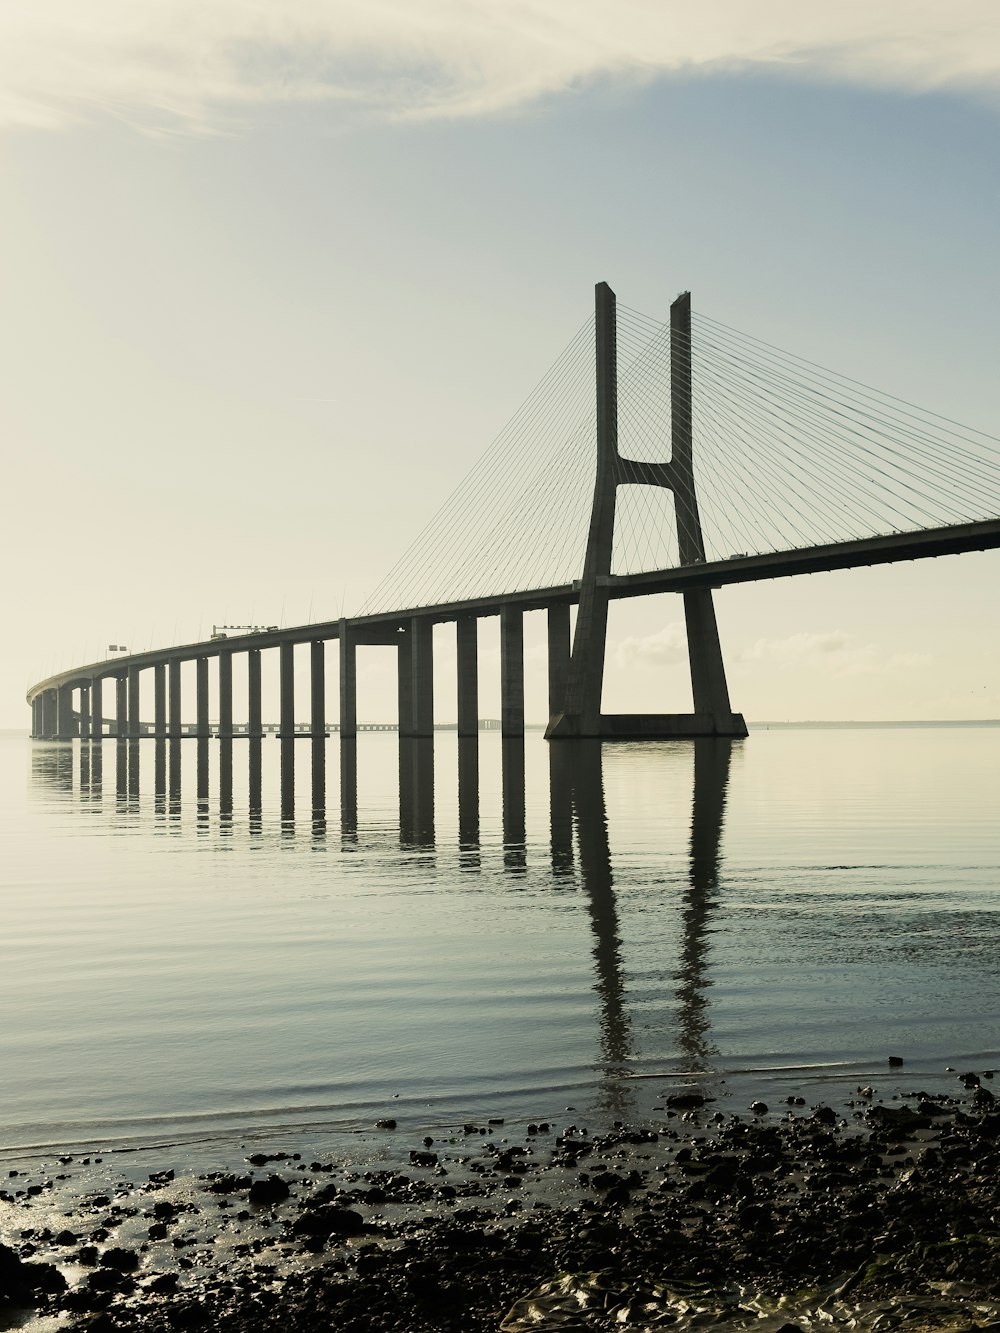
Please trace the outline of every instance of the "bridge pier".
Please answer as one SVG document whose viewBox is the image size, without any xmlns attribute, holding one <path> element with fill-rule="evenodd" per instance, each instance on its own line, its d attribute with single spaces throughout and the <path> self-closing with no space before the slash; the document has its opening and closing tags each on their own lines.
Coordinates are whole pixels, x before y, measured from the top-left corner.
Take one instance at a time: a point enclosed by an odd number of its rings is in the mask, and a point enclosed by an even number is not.
<svg viewBox="0 0 1000 1333">
<path fill-rule="evenodd" d="M 210 735 L 209 720 L 209 685 L 208 658 L 200 655 L 196 660 L 196 734 L 199 740 L 205 740 Z M 199 753 L 199 764 L 201 758 Z"/>
<path fill-rule="evenodd" d="M 311 734 L 314 742 L 325 740 L 326 731 L 325 684 L 325 645 L 323 640 L 313 640 L 310 645 L 311 697 Z M 316 751 L 314 745 L 314 776 L 316 771 L 315 755 Z M 317 802 L 314 795 L 314 807 Z"/>
<path fill-rule="evenodd" d="M 261 657 L 259 649 L 250 649 L 247 654 L 248 682 L 248 735 L 253 740 L 259 739 L 262 735 L 261 678 Z"/>
<path fill-rule="evenodd" d="M 279 719 L 279 736 L 284 740 L 294 739 L 294 644 L 284 641 L 279 647 L 279 688 L 280 696 Z"/>
<path fill-rule="evenodd" d="M 168 665 L 168 731 L 171 738 L 175 740 L 179 739 L 182 732 L 181 662 L 173 658 Z"/>
<path fill-rule="evenodd" d="M 501 644 L 501 732 L 504 737 L 522 737 L 524 732 L 524 676 L 523 653 L 523 613 L 519 607 L 504 605 L 501 610 L 500 620 Z"/>
<path fill-rule="evenodd" d="M 357 646 L 354 634 L 346 619 L 342 617 L 339 628 L 340 740 L 353 740 L 357 734 Z"/>
<path fill-rule="evenodd" d="M 81 684 L 79 688 L 79 719 L 78 734 L 84 739 L 89 739 L 91 732 L 91 704 L 90 689 L 87 684 Z"/>
<path fill-rule="evenodd" d="M 154 680 L 154 735 L 159 739 L 163 739 L 166 734 L 166 666 L 161 663 L 154 666 L 153 670 Z"/>
<path fill-rule="evenodd" d="M 409 631 L 410 645 L 411 696 L 410 711 L 411 728 L 406 734 L 414 738 L 432 738 L 434 734 L 433 649 L 433 622 L 428 619 L 413 617 Z"/>
<path fill-rule="evenodd" d="M 592 738 L 625 739 L 688 738 L 703 736 L 743 737 L 748 733 L 742 715 L 732 714 L 710 588 L 685 591 L 684 600 L 694 711 L 690 714 L 604 715 L 601 710 L 617 487 L 623 483 L 662 487 L 673 492 L 680 566 L 705 564 L 705 552 L 696 494 L 692 452 L 692 386 L 690 293 L 685 293 L 672 303 L 670 313 L 671 461 L 654 463 L 622 458 L 618 446 L 616 298 L 606 283 L 600 283 L 596 292 L 597 471 L 591 519 L 572 651 L 561 708 L 552 710 L 546 734 L 547 739 Z"/>
<path fill-rule="evenodd" d="M 139 669 L 133 666 L 129 668 L 127 676 L 127 706 L 128 710 L 127 727 L 127 735 L 130 740 L 138 739 L 140 732 L 140 680 Z"/>
<path fill-rule="evenodd" d="M 562 709 L 568 677 L 570 654 L 570 608 L 568 604 L 558 604 L 547 607 L 548 706 L 550 718 Z"/>
<path fill-rule="evenodd" d="M 224 649 L 219 655 L 218 662 L 219 710 L 218 736 L 222 739 L 231 741 L 233 736 L 232 652 Z"/>
<path fill-rule="evenodd" d="M 408 624 L 398 637 L 397 652 L 397 695 L 398 699 L 397 718 L 397 729 L 399 737 L 410 737 L 413 733 L 413 690 L 412 667 L 412 627 Z"/>
<path fill-rule="evenodd" d="M 98 741 L 103 740 L 103 679 L 99 677 L 94 677 L 91 683 L 91 740 Z"/>
<path fill-rule="evenodd" d="M 73 718 L 73 688 L 69 685 L 58 686 L 56 693 L 56 738 L 60 740 L 67 740 L 72 739 L 74 733 Z"/>
<path fill-rule="evenodd" d="M 457 731 L 459 738 L 476 737 L 478 732 L 478 622 L 475 616 L 462 616 L 456 622 L 457 678 Z"/>
<path fill-rule="evenodd" d="M 120 742 L 126 738 L 128 731 L 128 705 L 127 674 L 120 674 L 115 677 L 115 729 L 116 739 Z"/>
</svg>

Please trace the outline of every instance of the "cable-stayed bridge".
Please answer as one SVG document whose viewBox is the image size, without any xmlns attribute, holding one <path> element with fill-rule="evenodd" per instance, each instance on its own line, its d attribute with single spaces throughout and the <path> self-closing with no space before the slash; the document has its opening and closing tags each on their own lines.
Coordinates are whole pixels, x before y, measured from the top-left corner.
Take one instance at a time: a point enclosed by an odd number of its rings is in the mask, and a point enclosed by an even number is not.
<svg viewBox="0 0 1000 1333">
<path fill-rule="evenodd" d="M 116 682 L 112 731 L 120 738 L 261 735 L 261 652 L 278 649 L 281 737 L 296 736 L 293 647 L 310 644 L 310 734 L 326 735 L 326 643 L 338 640 L 340 737 L 357 735 L 357 648 L 367 644 L 395 645 L 398 663 L 398 726 L 403 737 L 430 737 L 434 730 L 433 625 L 456 624 L 458 732 L 466 737 L 478 731 L 477 621 L 501 617 L 501 729 L 508 736 L 524 733 L 523 614 L 530 609 L 548 612 L 549 739 L 745 736 L 744 718 L 731 707 L 711 590 L 734 583 L 986 549 L 1000 545 L 1000 440 L 928 412 L 703 316 L 693 315 L 688 293 L 678 298 L 663 321 L 619 305 L 609 286 L 600 283 L 594 312 L 493 444 L 354 617 L 170 647 L 80 666 L 36 683 L 28 692 L 35 738 L 103 737 L 107 729 L 103 683 Z M 692 683 L 693 712 L 609 716 L 600 709 L 609 600 L 667 592 L 683 597 Z M 234 658 L 245 658 L 249 701 L 246 725 L 233 726 Z M 181 665 L 195 662 L 195 723 L 182 723 Z M 139 720 L 140 672 L 153 672 L 153 723 Z M 209 662 L 217 662 L 218 723 L 209 722 Z"/>
</svg>

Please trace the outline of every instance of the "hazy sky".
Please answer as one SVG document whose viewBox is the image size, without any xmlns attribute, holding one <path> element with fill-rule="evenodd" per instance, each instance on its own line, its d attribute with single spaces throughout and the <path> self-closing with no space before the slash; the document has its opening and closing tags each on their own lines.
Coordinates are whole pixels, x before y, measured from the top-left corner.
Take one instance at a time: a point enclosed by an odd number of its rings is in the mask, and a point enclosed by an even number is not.
<svg viewBox="0 0 1000 1333">
<path fill-rule="evenodd" d="M 796 0 L 619 0 L 614 5 L 535 0 L 494 4 L 455 0 L 213 0 L 212 5 L 174 0 L 44 0 L 0 9 L 0 248 L 5 653 L 0 671 L 0 726 L 27 726 L 26 685 L 122 641 L 135 649 L 207 635 L 213 622 L 299 623 L 355 610 L 564 347 L 591 309 L 595 281 L 608 280 L 626 304 L 656 315 L 685 287 L 706 314 L 999 436 L 1000 11 L 992 0 L 894 0 L 821 6 Z M 734 704 L 751 718 L 1000 716 L 999 552 L 729 589 L 715 595 Z M 677 598 L 621 603 L 612 616 L 605 701 L 608 710 L 688 708 Z M 390 664 L 372 653 L 360 692 L 361 716 L 392 715 Z M 529 714 L 542 719 L 540 625 L 528 618 Z M 495 715 L 496 621 L 483 626 L 484 715 Z M 439 716 L 453 716 L 446 631 L 441 640 Z"/>
</svg>

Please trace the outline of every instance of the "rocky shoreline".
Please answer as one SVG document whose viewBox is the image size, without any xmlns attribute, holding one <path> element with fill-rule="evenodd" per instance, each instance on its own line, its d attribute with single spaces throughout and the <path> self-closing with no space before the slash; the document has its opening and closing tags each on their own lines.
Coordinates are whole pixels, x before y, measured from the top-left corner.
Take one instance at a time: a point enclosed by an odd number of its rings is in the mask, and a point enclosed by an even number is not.
<svg viewBox="0 0 1000 1333">
<path fill-rule="evenodd" d="M 237 1333 L 406 1330 L 411 1333 L 743 1327 L 791 1332 L 822 1327 L 1000 1329 L 1000 1102 L 988 1089 L 993 1070 L 957 1076 L 954 1095 L 916 1091 L 880 1100 L 876 1089 L 862 1087 L 840 1111 L 790 1096 L 784 1104 L 726 1115 L 699 1091 L 678 1088 L 647 1120 L 591 1133 L 583 1124 L 471 1122 L 414 1142 L 395 1141 L 391 1165 L 310 1159 L 280 1149 L 250 1154 L 241 1170 L 185 1174 L 165 1165 L 141 1181 L 116 1180 L 98 1159 L 63 1157 L 49 1172 L 13 1167 L 0 1191 L 0 1327 L 108 1331 L 232 1330 Z M 389 1140 L 404 1135 L 387 1119 L 377 1129 Z"/>
</svg>

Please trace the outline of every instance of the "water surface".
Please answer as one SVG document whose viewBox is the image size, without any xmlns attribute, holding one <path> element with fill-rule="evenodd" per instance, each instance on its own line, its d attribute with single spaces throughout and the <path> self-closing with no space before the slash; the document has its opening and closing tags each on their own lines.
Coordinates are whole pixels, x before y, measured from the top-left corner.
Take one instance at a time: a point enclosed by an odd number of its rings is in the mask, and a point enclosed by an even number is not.
<svg viewBox="0 0 1000 1333">
<path fill-rule="evenodd" d="M 745 743 L 547 744 L 534 732 L 521 747 L 484 732 L 476 744 L 442 731 L 433 742 L 400 742 L 393 733 L 361 735 L 355 746 L 236 742 L 42 743 L 0 734 L 3 839 L 0 1146 L 141 1142 L 292 1128 L 352 1129 L 387 1113 L 422 1124 L 488 1113 L 533 1117 L 577 1106 L 591 1114 L 628 1117 L 687 1074 L 745 1101 L 752 1085 L 780 1093 L 807 1080 L 851 1085 L 884 1071 L 891 1052 L 924 1081 L 946 1078 L 946 1067 L 1000 1065 L 1000 832 L 996 816 L 1000 728 L 757 729 Z"/>
</svg>

